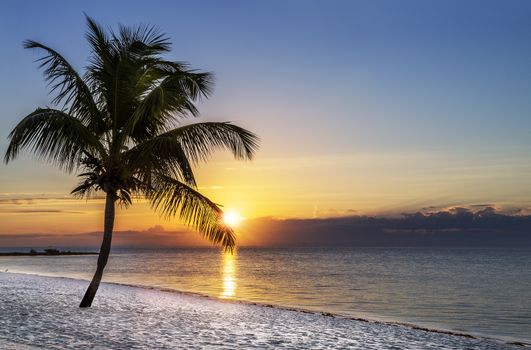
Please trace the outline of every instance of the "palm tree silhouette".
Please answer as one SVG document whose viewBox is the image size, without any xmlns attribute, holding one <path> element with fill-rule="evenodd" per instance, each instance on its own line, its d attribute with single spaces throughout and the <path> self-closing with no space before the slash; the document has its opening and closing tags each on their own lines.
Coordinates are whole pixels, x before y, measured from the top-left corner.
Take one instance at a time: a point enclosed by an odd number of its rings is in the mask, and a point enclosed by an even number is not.
<svg viewBox="0 0 531 350">
<path fill-rule="evenodd" d="M 185 118 L 199 115 L 194 102 L 210 95 L 212 87 L 212 73 L 194 71 L 185 63 L 166 60 L 162 55 L 170 51 L 169 38 L 153 27 L 143 25 L 135 27 L 120 26 L 118 31 L 105 30 L 91 18 L 86 16 L 88 26 L 87 37 L 92 52 L 83 77 L 56 51 L 35 41 L 25 41 L 24 48 L 39 49 L 43 54 L 39 61 L 51 89 L 56 95 L 52 102 L 57 108 L 39 108 L 21 120 L 9 135 L 10 142 L 4 160 L 9 163 L 24 149 L 29 149 L 41 158 L 58 166 L 68 172 L 80 172 L 81 183 L 71 192 L 75 197 L 88 197 L 101 190 L 106 196 L 103 238 L 94 276 L 81 302 L 80 307 L 90 307 L 98 288 L 110 253 L 116 203 L 126 207 L 132 204 L 132 196 L 144 198 L 162 215 L 168 218 L 176 215 L 214 244 L 232 252 L 235 244 L 234 231 L 221 220 L 222 212 L 219 206 L 198 192 L 192 166 L 208 159 L 213 150 L 222 148 L 230 150 L 237 159 L 250 160 L 258 147 L 258 137 L 251 132 L 228 122 L 207 122 L 183 124 Z"/>
</svg>

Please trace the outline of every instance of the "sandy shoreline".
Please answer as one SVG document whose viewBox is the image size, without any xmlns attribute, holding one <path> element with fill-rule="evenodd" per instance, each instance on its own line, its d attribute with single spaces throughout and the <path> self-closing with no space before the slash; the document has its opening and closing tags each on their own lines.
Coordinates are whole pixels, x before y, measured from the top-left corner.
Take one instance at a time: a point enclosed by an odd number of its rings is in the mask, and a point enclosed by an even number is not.
<svg viewBox="0 0 531 350">
<path fill-rule="evenodd" d="M 86 285 L 85 281 L 68 278 L 6 273 L 0 273 L 0 344 L 4 339 L 8 344 L 38 345 L 61 349 L 110 347 L 114 349 L 173 348 L 287 348 L 292 349 L 321 348 L 389 349 L 398 347 L 408 349 L 522 349 L 522 347 L 491 339 L 477 338 L 464 334 L 422 328 L 417 326 L 378 322 L 304 310 L 238 301 L 230 301 L 193 293 L 111 283 L 104 283 L 92 309 L 85 311 L 76 307 Z M 84 324 L 94 325 L 88 328 L 75 326 Z"/>
</svg>

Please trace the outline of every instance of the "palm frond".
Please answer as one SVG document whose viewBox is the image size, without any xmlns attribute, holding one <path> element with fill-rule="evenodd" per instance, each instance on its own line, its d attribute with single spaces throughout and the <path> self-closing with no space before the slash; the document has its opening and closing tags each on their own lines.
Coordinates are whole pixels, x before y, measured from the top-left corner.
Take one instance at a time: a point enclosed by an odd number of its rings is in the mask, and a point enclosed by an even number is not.
<svg viewBox="0 0 531 350">
<path fill-rule="evenodd" d="M 187 63 L 181 62 L 176 62 L 164 60 L 160 60 L 156 63 L 158 68 L 168 76 L 178 75 L 184 91 L 194 100 L 200 99 L 203 97 L 207 98 L 213 93 L 214 79 L 214 75 L 210 72 L 200 72 L 194 69 L 191 69 Z"/>
<path fill-rule="evenodd" d="M 63 103 L 63 106 L 70 106 L 70 114 L 75 116 L 81 120 L 84 124 L 92 128 L 101 128 L 101 120 L 100 112 L 93 98 L 90 90 L 86 83 L 64 57 L 54 50 L 40 43 L 30 40 L 26 40 L 23 46 L 27 49 L 37 49 L 44 51 L 44 55 L 36 61 L 40 63 L 39 67 L 44 69 L 44 75 L 50 86 L 51 92 L 57 91 L 57 95 L 51 102 L 55 104 Z"/>
<path fill-rule="evenodd" d="M 84 179 L 69 193 L 75 197 L 80 198 L 87 197 L 85 198 L 90 198 L 99 188 L 96 183 L 87 178 L 88 179 Z"/>
<path fill-rule="evenodd" d="M 55 164 L 69 172 L 70 172 L 79 165 L 79 161 L 85 152 L 93 153 L 100 157 L 105 157 L 105 149 L 97 138 L 81 121 L 62 111 L 51 109 L 41 109 L 39 108 L 24 118 L 14 129 L 8 136 L 10 142 L 4 158 L 6 163 L 14 159 L 22 149 L 28 148 L 40 157 Z"/>
<path fill-rule="evenodd" d="M 87 23 L 88 29 L 86 37 L 92 49 L 93 54 L 97 57 L 105 59 L 108 59 L 111 55 L 110 51 L 112 47 L 110 40 L 104 29 L 92 18 L 85 14 L 85 18 Z"/>
<path fill-rule="evenodd" d="M 192 167 L 179 141 L 175 137 L 159 135 L 159 137 L 153 138 L 124 152 L 121 157 L 123 163 L 129 167 L 131 172 L 144 182 L 149 183 L 152 172 L 161 172 L 172 176 L 192 187 L 196 187 L 195 179 Z"/>
<path fill-rule="evenodd" d="M 175 138 L 178 140 L 189 159 L 196 163 L 207 160 L 213 151 L 219 149 L 226 149 L 232 152 L 235 158 L 241 160 L 251 160 L 259 146 L 259 139 L 257 135 L 245 129 L 228 122 L 204 122 L 202 123 L 195 123 L 180 127 L 157 136 L 154 140 L 158 138 Z"/>
<path fill-rule="evenodd" d="M 103 110 L 108 124 L 108 128 L 116 130 L 118 127 L 115 122 L 113 113 L 116 109 L 115 102 L 119 99 L 114 97 L 116 97 L 118 80 L 116 75 L 118 59 L 117 49 L 113 43 L 112 39 L 100 25 L 93 19 L 85 14 L 88 29 L 86 36 L 87 40 L 91 48 L 91 54 L 89 57 L 89 63 L 85 74 L 87 81 L 93 92 L 98 105 Z"/>
<path fill-rule="evenodd" d="M 205 72 L 201 73 L 186 69 L 184 64 L 161 61 L 155 61 L 150 72 L 151 81 L 155 83 L 144 96 L 126 123 L 122 137 L 122 144 L 128 136 L 138 140 L 156 136 L 170 124 L 175 122 L 179 119 L 190 115 L 198 117 L 199 113 L 193 102 L 207 96 L 211 93 L 213 79 L 212 74 Z"/>
<path fill-rule="evenodd" d="M 116 42 L 121 51 L 128 54 L 135 54 L 141 57 L 159 55 L 170 51 L 171 47 L 169 38 L 156 27 L 142 24 L 134 27 L 119 25 L 119 30 L 118 34 L 112 33 L 113 41 Z"/>
<path fill-rule="evenodd" d="M 180 182 L 165 175 L 157 174 L 154 179 L 151 190 L 145 193 L 153 208 L 158 211 L 164 216 L 168 218 L 175 216 L 177 212 L 181 220 L 198 231 L 203 236 L 214 244 L 222 246 L 227 251 L 233 251 L 235 244 L 235 236 L 233 230 L 223 222 L 223 213 L 219 206 L 192 188 Z"/>
<path fill-rule="evenodd" d="M 103 174 L 105 170 L 101 159 L 99 159 L 87 152 L 83 152 L 84 156 L 79 160 L 80 165 L 86 172 L 77 175 L 81 180 L 78 186 L 71 191 L 71 194 L 76 197 L 81 198 L 85 197 L 90 198 L 96 191 L 101 190 L 100 182 Z"/>
<path fill-rule="evenodd" d="M 151 171 L 159 171 L 168 173 L 194 188 L 196 185 L 189 159 L 196 163 L 202 160 L 206 160 L 215 149 L 229 149 L 237 159 L 251 159 L 258 146 L 258 136 L 242 128 L 227 122 L 208 122 L 187 125 L 161 134 L 137 145 L 123 153 L 122 158 L 125 164 L 129 164 L 132 172 L 139 175 L 144 181 L 148 181 Z"/>
</svg>

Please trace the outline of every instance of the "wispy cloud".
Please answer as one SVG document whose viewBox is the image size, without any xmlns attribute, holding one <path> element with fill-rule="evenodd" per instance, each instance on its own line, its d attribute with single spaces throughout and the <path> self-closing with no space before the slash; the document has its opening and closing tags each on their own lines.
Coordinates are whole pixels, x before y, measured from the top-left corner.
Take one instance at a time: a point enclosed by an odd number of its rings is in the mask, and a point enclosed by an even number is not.
<svg viewBox="0 0 531 350">
<path fill-rule="evenodd" d="M 4 213 L 25 214 L 36 214 L 51 213 L 72 214 L 84 214 L 84 212 L 80 211 L 61 210 L 59 209 L 6 209 L 0 208 L 0 213 Z"/>
<path fill-rule="evenodd" d="M 113 245 L 120 247 L 155 247 L 188 246 L 207 246 L 210 244 L 202 239 L 197 233 L 186 230 L 166 230 L 162 225 L 156 225 L 142 230 L 131 230 L 115 231 L 113 234 Z M 21 233 L 17 234 L 7 233 L 0 233 L 0 246 L 34 247 L 47 246 L 89 246 L 98 247 L 101 242 L 102 234 L 101 230 L 92 232 L 80 233 L 73 234 L 61 233 Z"/>
</svg>

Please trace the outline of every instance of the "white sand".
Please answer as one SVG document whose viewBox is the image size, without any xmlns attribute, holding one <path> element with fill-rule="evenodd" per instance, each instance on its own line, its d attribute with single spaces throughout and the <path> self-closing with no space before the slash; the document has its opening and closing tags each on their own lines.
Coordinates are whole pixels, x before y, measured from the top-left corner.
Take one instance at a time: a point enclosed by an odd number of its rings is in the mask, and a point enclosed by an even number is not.
<svg viewBox="0 0 531 350">
<path fill-rule="evenodd" d="M 224 302 L 205 297 L 112 284 L 102 284 L 92 309 L 78 309 L 78 304 L 88 283 L 80 280 L 7 273 L 0 273 L 0 349 L 28 349 L 28 345 L 50 349 L 247 349 L 251 348 L 268 349 L 522 349 L 521 347 L 485 339 L 475 339 L 414 329 L 407 327 L 324 316 L 316 314 L 231 302 Z"/>
</svg>

